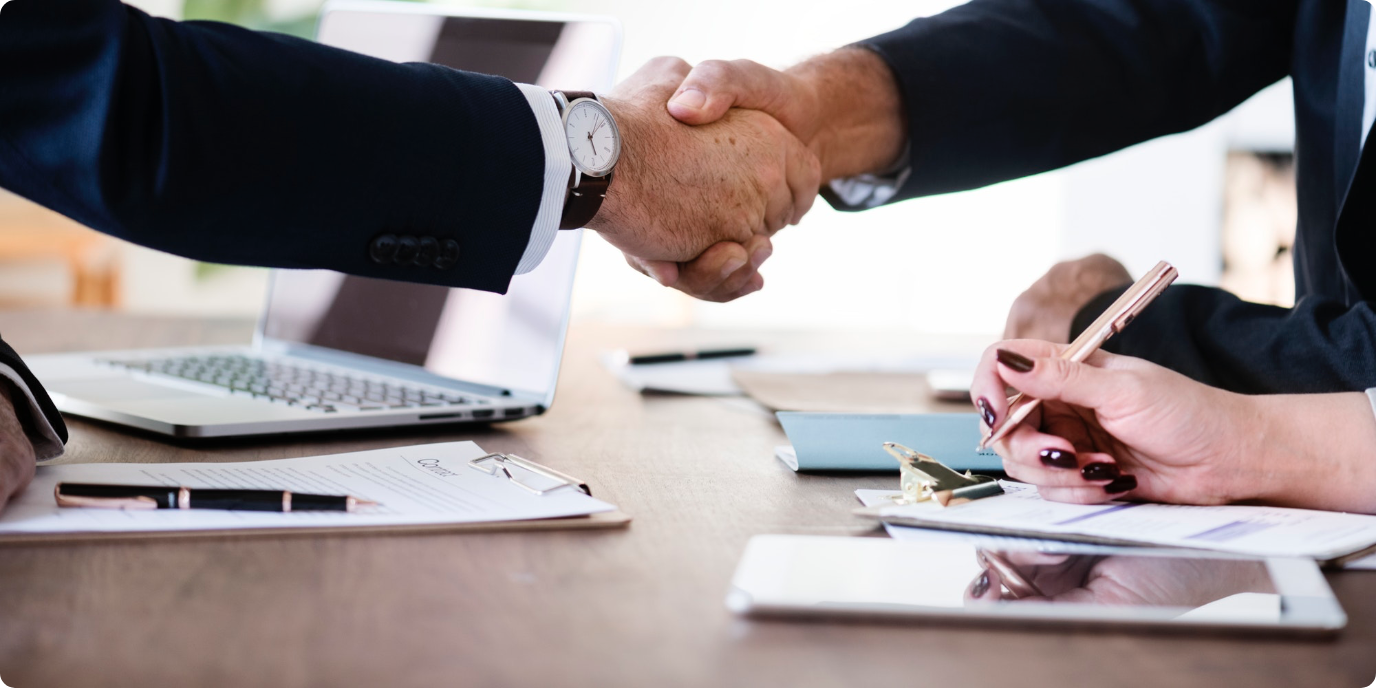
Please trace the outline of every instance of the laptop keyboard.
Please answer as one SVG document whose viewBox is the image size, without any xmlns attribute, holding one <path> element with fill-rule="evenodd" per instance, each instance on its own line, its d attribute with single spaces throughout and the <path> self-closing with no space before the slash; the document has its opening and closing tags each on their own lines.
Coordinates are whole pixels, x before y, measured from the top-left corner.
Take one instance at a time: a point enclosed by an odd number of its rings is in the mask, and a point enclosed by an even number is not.
<svg viewBox="0 0 1376 688">
<path fill-rule="evenodd" d="M 340 372 L 309 368 L 242 355 L 205 355 L 144 360 L 102 361 L 110 365 L 132 371 L 193 381 L 225 388 L 234 393 L 286 404 L 324 413 L 347 411 L 379 411 L 404 408 L 437 407 L 460 405 L 491 405 L 487 399 L 407 385 L 397 380 L 384 380 L 355 377 Z"/>
</svg>

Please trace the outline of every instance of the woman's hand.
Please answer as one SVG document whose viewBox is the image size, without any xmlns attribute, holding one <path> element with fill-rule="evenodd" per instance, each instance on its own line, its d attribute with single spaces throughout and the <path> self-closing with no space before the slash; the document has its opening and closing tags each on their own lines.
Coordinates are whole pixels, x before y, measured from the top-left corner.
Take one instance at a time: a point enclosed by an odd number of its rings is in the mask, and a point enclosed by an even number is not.
<svg viewBox="0 0 1376 688">
<path fill-rule="evenodd" d="M 968 603 L 999 601 L 1040 602 L 1108 605 L 1197 607 L 1240 593 L 1276 593 L 1264 562 L 1178 557 L 1131 556 L 1105 556 L 1049 553 L 1030 551 L 983 552 L 999 559 L 1001 567 L 987 567 L 966 589 L 965 598 Z M 1032 584 L 1040 595 L 1017 595 L 1003 592 L 1007 584 L 999 568 Z"/>
<path fill-rule="evenodd" d="M 1188 504 L 1217 504 L 1260 496 L 1247 485 L 1254 473 L 1244 453 L 1251 444 L 1241 433 L 1256 422 L 1247 397 L 1209 387 L 1141 359 L 1097 352 L 1084 363 L 1073 363 L 1058 358 L 1065 345 L 1015 339 L 992 346 L 984 354 L 970 393 L 987 425 L 997 425 L 1008 413 L 1005 385 L 1042 401 L 1041 407 L 995 447 L 1009 476 L 1038 486 L 1044 498 L 1063 502 L 1096 503 L 1127 496 L 1144 500 Z"/>
</svg>

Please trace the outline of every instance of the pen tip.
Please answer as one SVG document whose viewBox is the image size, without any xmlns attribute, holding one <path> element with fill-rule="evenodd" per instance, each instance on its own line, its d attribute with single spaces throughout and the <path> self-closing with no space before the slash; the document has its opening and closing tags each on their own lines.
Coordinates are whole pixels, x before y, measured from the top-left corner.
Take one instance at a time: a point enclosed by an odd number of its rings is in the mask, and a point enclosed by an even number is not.
<svg viewBox="0 0 1376 688">
<path fill-rule="evenodd" d="M 360 498 L 354 497 L 354 504 L 357 506 L 380 506 L 380 503 L 376 501 Z"/>
</svg>

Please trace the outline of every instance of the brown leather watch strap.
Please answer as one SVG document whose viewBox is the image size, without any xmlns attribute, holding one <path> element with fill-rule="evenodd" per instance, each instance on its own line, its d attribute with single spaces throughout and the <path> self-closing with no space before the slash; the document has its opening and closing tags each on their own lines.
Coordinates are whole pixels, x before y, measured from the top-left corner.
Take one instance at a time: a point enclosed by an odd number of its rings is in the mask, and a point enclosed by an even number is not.
<svg viewBox="0 0 1376 688">
<path fill-rule="evenodd" d="M 558 229 L 577 229 L 585 226 L 595 217 L 601 206 L 615 172 L 609 172 L 605 177 L 594 177 L 580 173 L 575 167 L 571 172 L 569 180 L 569 188 Z M 560 91 L 568 103 L 559 103 L 562 106 L 579 99 L 585 98 L 597 100 L 595 93 L 588 91 Z"/>
<path fill-rule="evenodd" d="M 570 185 L 574 183 L 573 178 L 581 176 L 577 187 L 571 187 L 561 216 L 560 229 L 576 229 L 584 227 L 596 216 L 605 197 L 614 173 L 610 173 L 604 177 L 592 177 L 585 175 L 579 175 L 575 169 L 571 174 Z"/>
</svg>

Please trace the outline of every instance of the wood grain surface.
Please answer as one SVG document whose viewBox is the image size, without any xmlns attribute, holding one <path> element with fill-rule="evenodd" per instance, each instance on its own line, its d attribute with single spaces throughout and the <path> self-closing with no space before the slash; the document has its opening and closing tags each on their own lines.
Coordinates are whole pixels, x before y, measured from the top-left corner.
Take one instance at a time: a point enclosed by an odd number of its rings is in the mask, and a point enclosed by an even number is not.
<svg viewBox="0 0 1376 688">
<path fill-rule="evenodd" d="M 1376 672 L 1376 572 L 1331 573 L 1329 578 L 1352 620 L 1336 640 L 1312 641 L 1093 631 L 1024 630 L 908 624 L 751 621 L 731 616 L 722 606 L 727 584 L 747 538 L 760 533 L 864 534 L 870 527 L 851 515 L 854 488 L 890 488 L 894 476 L 797 476 L 771 457 L 784 436 L 768 416 L 739 401 L 669 396 L 642 397 L 620 387 L 595 361 L 602 348 L 736 343 L 713 333 L 575 328 L 565 360 L 558 400 L 545 417 L 504 425 L 181 444 L 76 420 L 66 461 L 248 461 L 471 438 L 489 450 L 519 453 L 588 480 L 596 492 L 635 518 L 625 530 L 53 544 L 0 547 L 0 678 L 17 688 L 123 686 L 657 686 L 1367 686 Z M 142 318 L 90 313 L 0 313 L 0 333 L 22 353 L 108 347 L 246 342 L 252 326 L 244 322 Z M 771 341 L 794 346 L 841 341 L 833 335 L 773 335 Z"/>
</svg>

